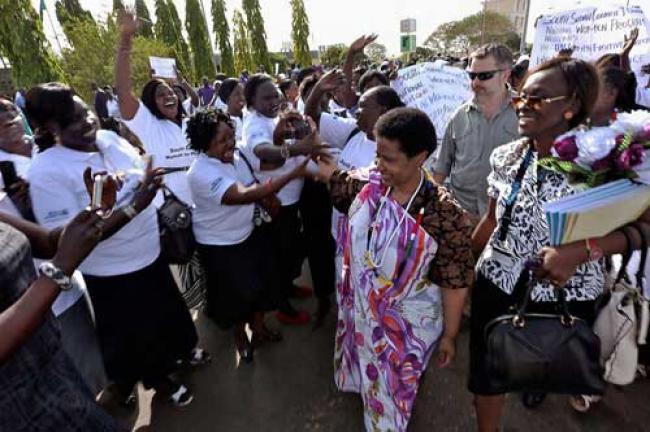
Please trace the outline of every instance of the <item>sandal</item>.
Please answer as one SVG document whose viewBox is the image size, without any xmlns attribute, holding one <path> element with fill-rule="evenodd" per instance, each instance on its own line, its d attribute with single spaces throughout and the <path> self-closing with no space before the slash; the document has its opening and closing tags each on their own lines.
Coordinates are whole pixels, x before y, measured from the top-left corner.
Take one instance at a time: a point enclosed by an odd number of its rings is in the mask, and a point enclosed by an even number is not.
<svg viewBox="0 0 650 432">
<path fill-rule="evenodd" d="M 538 406 L 542 404 L 546 397 L 545 393 L 530 392 L 522 393 L 521 398 L 522 403 L 526 408 L 530 409 L 534 409 L 538 407 Z"/>
<path fill-rule="evenodd" d="M 588 412 L 592 404 L 600 401 L 602 396 L 582 395 L 574 395 L 569 397 L 569 403 L 573 409 L 580 413 L 584 413 Z"/>
<path fill-rule="evenodd" d="M 185 385 L 180 384 L 177 389 L 169 398 L 170 402 L 177 407 L 184 407 L 188 405 L 193 401 L 194 396 Z"/>
<path fill-rule="evenodd" d="M 192 367 L 196 367 L 204 365 L 210 363 L 212 359 L 209 353 L 205 350 L 197 347 L 192 350 L 190 354 L 189 363 Z"/>
</svg>

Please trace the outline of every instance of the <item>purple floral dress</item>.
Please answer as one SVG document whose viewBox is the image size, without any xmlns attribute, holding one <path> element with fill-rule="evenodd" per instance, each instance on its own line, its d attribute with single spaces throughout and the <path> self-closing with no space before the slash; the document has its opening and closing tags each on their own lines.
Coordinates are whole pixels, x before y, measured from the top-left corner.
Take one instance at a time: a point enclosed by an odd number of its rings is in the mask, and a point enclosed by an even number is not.
<svg viewBox="0 0 650 432">
<path fill-rule="evenodd" d="M 335 381 L 340 390 L 361 393 L 364 404 L 366 429 L 370 431 L 406 431 L 421 377 L 441 335 L 443 328 L 441 295 L 439 287 L 430 276 L 430 269 L 438 250 L 438 242 L 401 205 L 388 196 L 377 172 L 371 170 L 369 181 L 356 197 L 349 210 L 349 221 L 343 237 L 343 260 L 341 281 L 337 288 L 339 312 L 335 345 Z M 427 178 L 422 187 L 435 188 Z M 375 230 L 368 230 L 374 222 Z"/>
</svg>

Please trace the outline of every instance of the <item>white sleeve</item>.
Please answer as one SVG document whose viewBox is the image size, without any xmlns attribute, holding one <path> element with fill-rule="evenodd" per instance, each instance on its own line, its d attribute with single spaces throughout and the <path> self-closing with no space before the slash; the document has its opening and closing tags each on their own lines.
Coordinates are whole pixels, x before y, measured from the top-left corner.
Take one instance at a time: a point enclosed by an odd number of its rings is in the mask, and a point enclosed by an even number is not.
<svg viewBox="0 0 650 432">
<path fill-rule="evenodd" d="M 210 199 L 215 199 L 218 203 L 222 203 L 223 197 L 227 191 L 238 180 L 219 170 L 210 170 L 210 172 L 201 173 L 194 183 L 193 188 L 197 193 L 197 195 Z"/>
<path fill-rule="evenodd" d="M 46 172 L 38 170 L 30 170 L 30 186 L 29 190 L 34 216 L 39 224 L 48 229 L 57 228 L 66 224 L 77 215 L 80 210 L 78 199 L 75 194 L 63 180 L 58 176 L 53 176 Z"/>
<path fill-rule="evenodd" d="M 145 148 L 146 151 L 149 152 L 148 143 L 149 142 L 150 130 L 158 120 L 140 100 L 139 105 L 135 115 L 131 120 L 123 120 L 128 127 L 140 140 Z"/>
<path fill-rule="evenodd" d="M 273 130 L 269 130 L 269 129 L 266 125 L 259 122 L 250 121 L 247 128 L 245 128 L 244 133 L 245 134 L 244 138 L 245 146 L 252 152 L 258 145 L 265 144 L 273 144 Z"/>
<path fill-rule="evenodd" d="M 327 113 L 322 113 L 320 118 L 319 131 L 320 135 L 324 142 L 338 148 L 342 149 L 346 144 L 347 139 L 355 128 L 357 129 L 356 120 L 352 119 L 343 118 Z"/>
</svg>

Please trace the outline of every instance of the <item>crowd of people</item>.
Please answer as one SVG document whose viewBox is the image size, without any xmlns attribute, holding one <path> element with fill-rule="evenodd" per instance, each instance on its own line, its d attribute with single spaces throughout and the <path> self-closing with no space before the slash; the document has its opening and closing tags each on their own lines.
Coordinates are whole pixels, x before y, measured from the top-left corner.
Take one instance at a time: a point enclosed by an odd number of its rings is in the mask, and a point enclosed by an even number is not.
<svg viewBox="0 0 650 432">
<path fill-rule="evenodd" d="M 355 65 L 355 57 L 377 38 L 365 35 L 352 43 L 341 69 L 294 68 L 276 79 L 264 73 L 204 80 L 196 90 L 184 80 L 152 79 L 140 90 L 131 83 L 131 44 L 139 24 L 127 11 L 121 16 L 113 87 L 94 85 L 93 110 L 65 83 L 42 83 L 20 93 L 16 101 L 0 98 L 0 160 L 2 164 L 0 203 L 0 350 L 0 423 L 5 430 L 114 431 L 121 427 L 94 399 L 110 385 L 118 403 L 132 408 L 138 381 L 164 395 L 179 408 L 193 402 L 192 390 L 172 377 L 180 367 L 197 367 L 210 363 L 210 354 L 201 348 L 188 306 L 198 306 L 220 328 L 231 332 L 237 353 L 244 363 L 252 363 L 257 346 L 282 342 L 282 332 L 268 323 L 271 312 L 282 325 L 321 325 L 333 308 L 337 315 L 334 345 L 334 380 L 339 390 L 361 394 L 366 430 L 407 430 L 421 378 L 433 357 L 440 368 L 454 362 L 462 319 L 470 320 L 468 389 L 474 396 L 479 431 L 498 431 L 504 411 L 504 390 L 496 385 L 486 362 L 485 326 L 520 302 L 529 283 L 533 283 L 531 310 L 542 313 L 553 312 L 561 289 L 573 315 L 592 323 L 606 282 L 608 257 L 625 252 L 627 234 L 618 231 L 587 241 L 551 247 L 543 204 L 577 192 L 565 175 L 537 166 L 536 161 L 550 154 L 555 138 L 574 128 L 608 124 L 619 113 L 642 108 L 650 83 L 637 83 L 630 70 L 629 53 L 636 37 L 627 40 L 623 51 L 591 63 L 563 54 L 529 70 L 526 56 L 515 61 L 509 48 L 492 42 L 475 50 L 464 62 L 474 96 L 456 110 L 445 130 L 437 131 L 426 113 L 405 105 L 390 84 L 399 65 L 387 62 L 376 68 Z M 161 241 L 159 212 L 171 196 L 191 209 L 194 254 L 183 263 L 169 261 Z M 307 259 L 318 304 L 313 315 L 292 305 L 292 298 L 310 296 L 312 291 L 295 283 Z M 630 239 L 635 250 L 650 232 L 650 210 L 638 219 L 639 232 Z M 572 406 L 588 410 L 589 395 L 571 395 Z M 534 281 L 529 280 L 528 261 L 540 261 Z M 104 193 L 97 200 L 98 178 Z"/>
</svg>

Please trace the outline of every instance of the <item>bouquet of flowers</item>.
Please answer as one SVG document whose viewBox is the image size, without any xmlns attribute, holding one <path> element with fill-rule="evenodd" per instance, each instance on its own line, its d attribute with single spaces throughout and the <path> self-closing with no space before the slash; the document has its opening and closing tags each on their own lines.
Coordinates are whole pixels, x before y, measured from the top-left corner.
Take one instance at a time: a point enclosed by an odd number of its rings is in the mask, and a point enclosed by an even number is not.
<svg viewBox="0 0 650 432">
<path fill-rule="evenodd" d="M 619 114 L 614 122 L 610 126 L 586 128 L 573 130 L 557 138 L 551 150 L 552 156 L 542 159 L 538 162 L 540 166 L 566 174 L 572 183 L 583 184 L 589 188 L 622 179 L 636 179 L 644 183 L 650 184 L 650 167 L 646 160 L 646 150 L 650 149 L 650 112 L 640 111 Z"/>
</svg>

